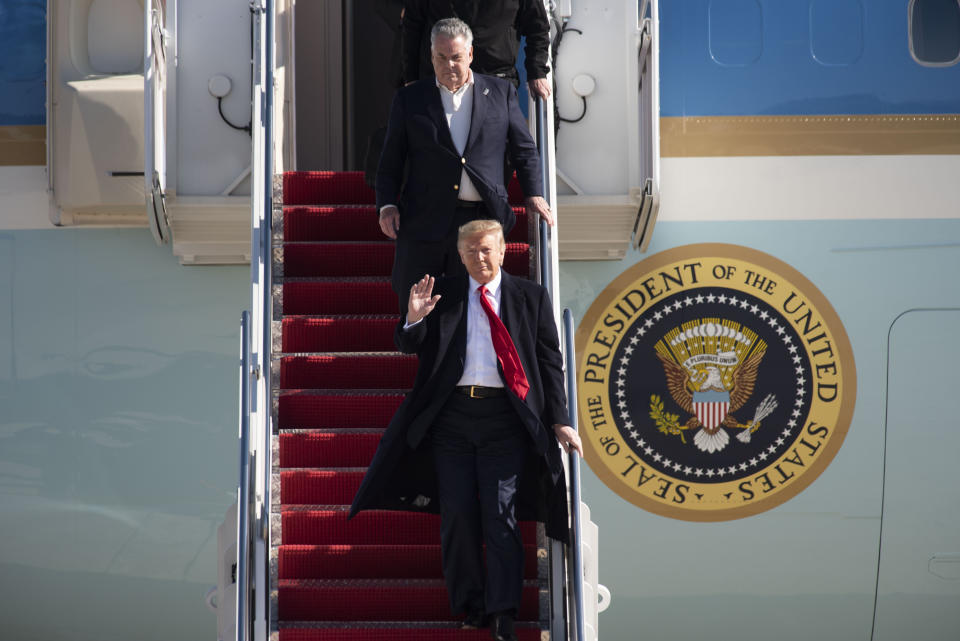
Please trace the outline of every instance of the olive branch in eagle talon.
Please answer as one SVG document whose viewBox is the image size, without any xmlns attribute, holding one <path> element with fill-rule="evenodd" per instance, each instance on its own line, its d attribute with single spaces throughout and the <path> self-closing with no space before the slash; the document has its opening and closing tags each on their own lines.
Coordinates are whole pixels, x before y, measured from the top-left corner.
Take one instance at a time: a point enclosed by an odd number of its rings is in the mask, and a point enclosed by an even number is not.
<svg viewBox="0 0 960 641">
<path fill-rule="evenodd" d="M 651 396 L 650 409 L 650 416 L 655 422 L 659 431 L 666 434 L 675 435 L 680 436 L 682 443 L 687 444 L 683 435 L 682 431 L 690 428 L 685 425 L 680 425 L 679 420 L 679 415 L 664 412 L 664 403 L 658 395 L 655 394 Z"/>
</svg>

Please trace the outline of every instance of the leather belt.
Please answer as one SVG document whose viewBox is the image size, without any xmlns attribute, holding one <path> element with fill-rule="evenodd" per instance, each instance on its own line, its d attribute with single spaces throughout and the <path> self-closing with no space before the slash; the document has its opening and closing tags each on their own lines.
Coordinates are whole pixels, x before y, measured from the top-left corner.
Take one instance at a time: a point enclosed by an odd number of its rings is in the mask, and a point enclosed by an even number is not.
<svg viewBox="0 0 960 641">
<path fill-rule="evenodd" d="M 478 209 L 484 207 L 484 201 L 471 201 L 458 199 L 456 205 L 458 209 Z"/>
<path fill-rule="evenodd" d="M 454 389 L 459 393 L 468 396 L 471 398 L 487 398 L 499 396 L 503 396 L 505 393 L 505 388 L 501 387 L 488 387 L 473 385 L 468 386 L 458 386 Z"/>
</svg>

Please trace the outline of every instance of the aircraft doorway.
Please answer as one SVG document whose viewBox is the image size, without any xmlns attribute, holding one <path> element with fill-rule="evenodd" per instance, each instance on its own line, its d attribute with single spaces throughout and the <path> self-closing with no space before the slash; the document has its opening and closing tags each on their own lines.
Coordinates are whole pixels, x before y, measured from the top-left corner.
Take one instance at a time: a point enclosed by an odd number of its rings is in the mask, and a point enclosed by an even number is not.
<svg viewBox="0 0 960 641">
<path fill-rule="evenodd" d="M 400 64 L 398 33 L 402 3 L 398 0 L 342 0 L 338 2 L 301 3 L 296 6 L 296 110 L 297 168 L 303 170 L 363 170 L 370 137 L 377 129 L 386 125 L 392 98 L 399 82 Z"/>
<path fill-rule="evenodd" d="M 956 429 L 954 364 L 960 359 L 960 347 L 953 338 L 960 321 L 960 310 L 916 310 L 898 317 L 890 331 L 889 353 L 888 403 L 881 546 L 873 640 L 910 638 L 919 641 L 956 640 L 960 624 L 960 611 L 955 607 L 960 593 L 960 522 L 955 501 L 955 459 L 960 447 L 960 434 Z"/>
</svg>

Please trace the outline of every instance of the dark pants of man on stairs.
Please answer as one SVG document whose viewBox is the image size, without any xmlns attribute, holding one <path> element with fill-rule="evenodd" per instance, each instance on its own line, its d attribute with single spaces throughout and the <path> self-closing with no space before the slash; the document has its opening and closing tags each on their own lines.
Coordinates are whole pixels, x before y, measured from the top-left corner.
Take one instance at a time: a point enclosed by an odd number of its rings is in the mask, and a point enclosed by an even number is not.
<svg viewBox="0 0 960 641">
<path fill-rule="evenodd" d="M 516 514 L 516 497 L 528 445 L 526 431 L 505 395 L 486 398 L 474 398 L 454 392 L 434 423 L 430 431 L 437 470 L 441 513 L 441 536 L 443 568 L 453 612 L 517 612 L 521 601 L 524 561 L 524 549 Z M 484 574 L 483 544 L 486 544 L 486 580 Z"/>
</svg>

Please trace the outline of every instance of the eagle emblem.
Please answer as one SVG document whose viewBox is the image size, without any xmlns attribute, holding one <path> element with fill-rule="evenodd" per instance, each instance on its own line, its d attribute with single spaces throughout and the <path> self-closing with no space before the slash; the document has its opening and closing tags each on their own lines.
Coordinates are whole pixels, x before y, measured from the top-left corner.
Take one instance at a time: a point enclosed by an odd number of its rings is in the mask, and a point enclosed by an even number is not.
<svg viewBox="0 0 960 641">
<path fill-rule="evenodd" d="M 761 421 L 774 411 L 777 405 L 776 399 L 771 393 L 758 405 L 751 421 L 742 424 L 734 414 L 746 404 L 753 394 L 760 365 L 766 352 L 766 343 L 751 330 L 734 321 L 715 318 L 690 321 L 668 332 L 655 346 L 658 358 L 663 366 L 668 390 L 675 403 L 691 416 L 682 424 L 678 415 L 664 412 L 662 400 L 656 394 L 651 397 L 651 415 L 661 432 L 679 436 L 685 444 L 684 431 L 697 430 L 692 440 L 698 449 L 712 454 L 723 450 L 731 440 L 727 430 L 738 430 L 737 439 L 745 444 L 760 427 Z"/>
</svg>

